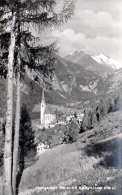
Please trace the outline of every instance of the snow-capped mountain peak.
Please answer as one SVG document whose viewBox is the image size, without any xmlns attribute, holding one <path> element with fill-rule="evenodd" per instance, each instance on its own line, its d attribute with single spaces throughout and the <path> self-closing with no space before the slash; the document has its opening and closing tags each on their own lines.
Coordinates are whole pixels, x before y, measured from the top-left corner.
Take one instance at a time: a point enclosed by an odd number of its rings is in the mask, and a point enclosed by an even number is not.
<svg viewBox="0 0 122 195">
<path fill-rule="evenodd" d="M 108 65 L 114 69 L 118 69 L 122 68 L 122 64 L 121 64 L 115 60 L 104 55 L 105 54 L 99 54 L 101 55 L 93 56 L 92 57 L 93 59 L 100 64 L 104 64 Z"/>
</svg>

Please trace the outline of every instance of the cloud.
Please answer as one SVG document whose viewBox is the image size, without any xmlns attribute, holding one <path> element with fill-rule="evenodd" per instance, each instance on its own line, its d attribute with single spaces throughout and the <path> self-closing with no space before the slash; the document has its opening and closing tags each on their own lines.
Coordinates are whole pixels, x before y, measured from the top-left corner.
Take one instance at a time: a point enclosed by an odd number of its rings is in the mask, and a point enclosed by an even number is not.
<svg viewBox="0 0 122 195">
<path fill-rule="evenodd" d="M 114 58 L 122 63 L 121 50 L 122 52 L 122 0 L 77 0 L 76 6 L 75 10 L 74 15 L 70 21 L 57 30 L 55 30 L 55 26 L 52 31 L 52 32 L 46 29 L 42 34 L 42 31 L 39 35 L 41 39 L 41 43 L 44 42 L 44 44 L 57 40 L 59 51 L 62 56 L 67 55 L 77 50 L 84 50 L 92 54 L 96 54 L 103 53 L 106 55 Z M 60 0 L 61 3 L 62 0 Z"/>
<path fill-rule="evenodd" d="M 114 37 L 107 37 L 99 36 L 92 38 L 86 36 L 85 34 L 81 33 L 77 33 L 72 29 L 66 29 L 63 31 L 57 31 L 53 32 L 53 38 L 54 36 L 56 40 L 57 39 L 59 47 L 59 51 L 62 56 L 68 55 L 68 54 L 72 53 L 77 50 L 83 50 L 90 53 L 95 55 L 101 53 L 102 53 L 113 58 L 118 59 L 122 62 L 121 52 L 120 51 L 122 48 L 122 37 L 121 39 L 117 39 Z"/>
<path fill-rule="evenodd" d="M 60 54 L 62 55 L 66 55 L 76 50 L 84 50 L 94 54 L 104 53 L 104 54 L 114 58 L 122 62 L 121 52 L 122 48 L 122 1 L 120 0 L 77 0 L 74 16 L 72 17 L 71 21 L 67 23 L 62 31 L 56 31 L 53 33 L 53 37 L 58 40 L 57 41 L 59 48 Z"/>
<path fill-rule="evenodd" d="M 63 31 L 62 32 L 58 31 L 53 32 L 53 36 L 56 38 L 59 48 L 59 52 L 60 50 L 61 55 L 68 55 L 66 54 L 71 53 L 75 51 L 76 50 L 78 50 L 85 47 L 84 46 L 82 43 L 84 43 L 85 37 L 85 35 L 81 33 L 77 33 L 77 34 L 72 30 L 74 29 L 67 29 Z"/>
<path fill-rule="evenodd" d="M 101 36 L 120 36 L 122 32 L 122 21 L 120 20 L 115 20 L 110 13 L 101 11 L 97 12 L 97 13 L 92 10 L 84 9 L 86 10 L 83 10 L 74 15 L 73 19 L 68 23 L 67 27 L 70 28 L 74 29 L 77 32 L 81 32 L 85 34 L 90 37 Z"/>
<path fill-rule="evenodd" d="M 119 9 L 122 9 L 122 1 L 120 0 L 77 0 L 76 9 L 75 13 L 78 13 L 79 11 L 81 12 L 82 10 L 89 9 L 95 11 L 93 12 L 97 12 L 101 11 L 110 13 L 113 17 L 118 18 L 119 18 Z"/>
</svg>

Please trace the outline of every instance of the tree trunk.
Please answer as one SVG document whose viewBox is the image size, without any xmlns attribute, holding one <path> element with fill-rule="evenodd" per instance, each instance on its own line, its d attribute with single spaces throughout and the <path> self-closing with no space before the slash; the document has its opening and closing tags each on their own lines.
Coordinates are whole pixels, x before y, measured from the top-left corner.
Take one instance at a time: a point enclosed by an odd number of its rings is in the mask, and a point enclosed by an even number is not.
<svg viewBox="0 0 122 195">
<path fill-rule="evenodd" d="M 17 179 L 17 174 L 18 160 L 18 156 L 19 142 L 19 138 L 20 122 L 20 100 L 21 102 L 20 98 L 21 100 L 20 95 L 20 73 L 18 70 L 17 77 L 17 87 L 16 91 L 17 89 L 16 96 L 16 106 L 15 121 L 15 126 L 14 141 L 13 156 L 13 164 L 12 179 L 13 194 L 16 195 Z M 19 61 L 19 66 L 20 64 L 20 59 L 18 59 Z"/>
<path fill-rule="evenodd" d="M 15 14 L 13 14 L 12 23 L 12 27 L 10 41 L 9 51 L 8 60 L 8 73 L 7 77 L 8 81 L 7 86 L 7 105 L 6 120 L 5 137 L 4 155 L 4 178 L 3 195 L 12 195 L 12 132 L 13 114 L 13 73 L 14 57 L 15 43 L 16 41 L 14 29 L 15 28 L 16 18 Z"/>
</svg>

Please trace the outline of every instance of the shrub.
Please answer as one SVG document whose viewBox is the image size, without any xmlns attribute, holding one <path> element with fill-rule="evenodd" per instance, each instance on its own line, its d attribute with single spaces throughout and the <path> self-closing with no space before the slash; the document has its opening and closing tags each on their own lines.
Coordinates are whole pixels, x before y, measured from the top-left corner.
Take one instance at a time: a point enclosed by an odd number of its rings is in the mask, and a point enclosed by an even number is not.
<svg viewBox="0 0 122 195">
<path fill-rule="evenodd" d="M 95 126 L 96 122 L 99 122 L 107 113 L 112 112 L 118 110 L 119 106 L 119 96 L 112 95 L 114 96 L 105 97 L 101 99 L 95 103 L 91 106 L 87 107 L 84 112 L 84 115 L 83 120 L 81 124 L 81 128 L 80 133 L 81 133 L 87 130 L 87 129 L 91 129 Z"/>
<path fill-rule="evenodd" d="M 83 120 L 81 124 L 81 128 L 82 132 L 86 131 L 88 129 L 92 129 L 93 125 L 92 127 L 93 119 L 94 114 L 93 116 L 93 111 L 90 107 L 88 108 L 84 111 L 84 115 Z"/>
<path fill-rule="evenodd" d="M 63 142 L 66 143 L 72 143 L 76 141 L 77 141 L 79 132 L 79 128 L 77 123 L 74 121 L 70 121 L 70 123 L 66 126 L 66 130 L 64 131 L 64 135 Z"/>
</svg>

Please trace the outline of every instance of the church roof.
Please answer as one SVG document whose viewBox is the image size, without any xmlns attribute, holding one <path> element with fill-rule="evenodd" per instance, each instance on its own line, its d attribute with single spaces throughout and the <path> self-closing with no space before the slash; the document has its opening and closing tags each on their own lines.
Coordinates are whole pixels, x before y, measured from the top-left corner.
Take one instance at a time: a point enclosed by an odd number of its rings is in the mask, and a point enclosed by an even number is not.
<svg viewBox="0 0 122 195">
<path fill-rule="evenodd" d="M 47 105 L 45 110 L 45 114 L 55 114 L 55 110 L 51 109 L 49 105 Z"/>
<path fill-rule="evenodd" d="M 56 109 L 49 104 L 46 104 L 45 113 L 46 114 L 55 114 L 56 113 Z M 40 113 L 40 104 L 36 104 L 32 112 L 35 113 Z"/>
</svg>

